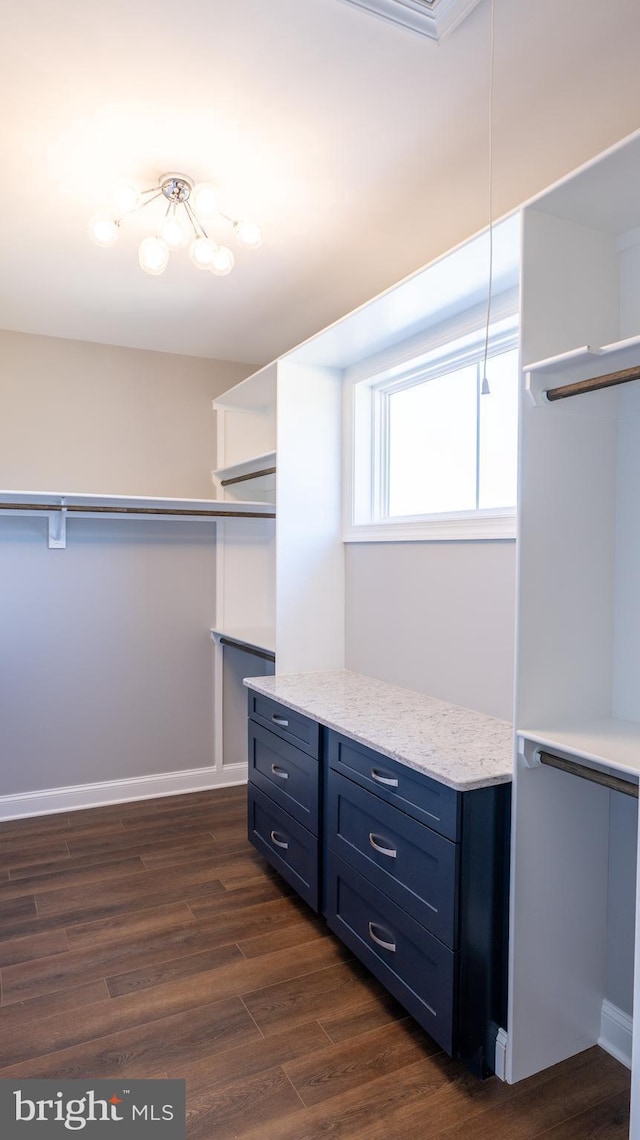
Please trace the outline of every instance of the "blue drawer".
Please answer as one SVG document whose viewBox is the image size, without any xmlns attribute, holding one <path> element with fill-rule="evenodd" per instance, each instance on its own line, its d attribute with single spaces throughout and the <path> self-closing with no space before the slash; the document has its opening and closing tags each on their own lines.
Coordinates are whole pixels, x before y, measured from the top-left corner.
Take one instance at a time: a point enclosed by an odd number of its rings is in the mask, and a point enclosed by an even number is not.
<svg viewBox="0 0 640 1140">
<path fill-rule="evenodd" d="M 249 690 L 248 708 L 250 718 L 308 754 L 317 758 L 319 754 L 319 743 L 320 727 L 318 723 L 259 693 Z"/>
<path fill-rule="evenodd" d="M 333 853 L 329 852 L 327 870 L 327 922 L 339 937 L 401 1003 L 408 1011 L 448 1053 L 452 1053 L 455 1018 L 455 983 L 457 955 L 448 949 L 388 898 Z"/>
<path fill-rule="evenodd" d="M 348 738 L 331 731 L 328 735 L 328 760 L 330 767 L 348 777 L 439 833 L 456 842 L 459 835 L 460 793 L 406 766 L 384 756 Z"/>
<path fill-rule="evenodd" d="M 259 725 L 249 721 L 249 780 L 269 796 L 299 822 L 317 835 L 318 831 L 319 768 L 318 761 Z"/>
<path fill-rule="evenodd" d="M 450 948 L 457 949 L 457 926 L 456 921 L 458 846 L 334 770 L 330 770 L 328 784 L 327 834 L 329 843 L 337 855 L 357 870 Z"/>
<path fill-rule="evenodd" d="M 318 911 L 318 839 L 303 827 L 270 799 L 250 784 L 248 790 L 248 838 L 253 845 L 311 907 Z"/>
</svg>

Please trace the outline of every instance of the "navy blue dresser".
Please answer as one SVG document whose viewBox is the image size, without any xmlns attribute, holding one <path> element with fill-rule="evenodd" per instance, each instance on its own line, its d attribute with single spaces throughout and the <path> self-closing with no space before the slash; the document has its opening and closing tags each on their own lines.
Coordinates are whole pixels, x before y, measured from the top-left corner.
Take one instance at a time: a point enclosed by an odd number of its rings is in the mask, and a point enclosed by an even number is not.
<svg viewBox="0 0 640 1140">
<path fill-rule="evenodd" d="M 318 910 L 320 883 L 319 867 L 320 851 L 321 796 L 320 729 L 318 724 L 257 693 L 249 690 L 249 732 L 248 837 L 253 844 L 314 910 Z"/>
<path fill-rule="evenodd" d="M 310 905 L 323 913 L 330 927 L 449 1055 L 460 1058 L 480 1078 L 494 1071 L 497 1030 L 506 1025 L 507 917 L 510 785 L 504 783 L 462 793 L 318 724 L 264 696 L 249 691 L 249 839 Z"/>
</svg>

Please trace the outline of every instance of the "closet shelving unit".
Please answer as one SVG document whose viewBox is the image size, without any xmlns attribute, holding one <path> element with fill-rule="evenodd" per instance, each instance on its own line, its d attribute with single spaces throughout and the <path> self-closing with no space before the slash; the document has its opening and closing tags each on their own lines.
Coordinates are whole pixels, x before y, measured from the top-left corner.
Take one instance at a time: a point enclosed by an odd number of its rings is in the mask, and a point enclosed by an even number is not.
<svg viewBox="0 0 640 1140">
<path fill-rule="evenodd" d="M 233 517 L 265 519 L 273 516 L 273 506 L 267 502 L 246 500 L 240 502 L 203 499 L 163 498 L 157 497 L 91 494 L 72 492 L 55 492 L 0 490 L 0 514 L 41 517 L 48 517 L 49 548 L 63 548 L 66 544 L 66 526 L 68 518 L 99 518 L 114 517 L 134 519 L 156 519 L 160 517 L 210 522 Z"/>
<path fill-rule="evenodd" d="M 276 366 L 270 365 L 236 385 L 213 402 L 213 407 L 217 415 L 217 468 L 210 472 L 219 497 L 233 501 L 254 498 L 265 501 L 275 501 L 276 435 Z"/>
<path fill-rule="evenodd" d="M 221 500 L 231 507 L 251 498 L 277 514 L 277 519 L 228 519 L 218 525 L 216 599 L 216 616 L 212 631 L 215 659 L 216 756 L 223 769 L 246 772 L 246 692 L 242 685 L 242 677 L 273 671 L 274 662 L 287 671 L 342 667 L 344 660 L 343 597 L 343 563 L 340 536 L 340 380 L 335 370 L 306 367 L 293 353 L 247 378 L 213 402 L 217 416 L 218 466 L 212 474 Z"/>
<path fill-rule="evenodd" d="M 272 672 L 275 655 L 275 520 L 263 521 L 233 519 L 218 525 L 216 553 L 216 615 L 211 634 L 214 645 L 214 751 L 217 769 L 244 777 L 246 758 L 244 708 L 241 690 L 241 674 Z M 217 434 L 217 468 L 210 473 L 220 501 L 237 504 L 251 498 L 268 502 L 275 515 L 276 377 L 271 366 L 240 382 L 213 402 Z"/>
<path fill-rule="evenodd" d="M 628 878 L 613 885 L 629 892 L 629 906 L 635 906 L 633 868 L 609 869 L 610 843 L 621 817 L 621 796 L 591 780 L 592 770 L 624 780 L 630 793 L 637 792 L 640 758 L 640 383 L 630 377 L 640 373 L 640 135 L 636 135 L 533 201 L 522 213 L 522 355 L 524 376 L 520 447 L 519 591 L 516 716 L 518 747 L 514 786 L 508 1079 L 516 1081 L 589 1047 L 600 1038 L 607 959 L 608 900 L 614 874 Z M 551 767 L 539 751 L 572 761 L 571 773 Z M 640 1137 L 640 1103 L 634 1103 L 631 1136 Z M 640 1040 L 640 1000 L 636 1000 L 635 1031 Z M 638 1099 L 640 1072 L 634 1071 L 634 1102 Z"/>
<path fill-rule="evenodd" d="M 270 476 L 276 476 L 276 452 L 273 450 L 241 461 L 212 471 L 212 477 L 224 490 L 229 486 L 235 486 L 242 482 L 247 482 Z"/>
<path fill-rule="evenodd" d="M 264 502 L 275 516 L 275 476 L 261 474 L 268 467 L 275 467 L 276 397 L 275 366 L 270 366 L 241 382 L 215 401 L 218 467 L 212 473 L 219 499 L 228 506 L 240 504 L 248 500 Z M 221 523 L 218 530 L 217 591 L 215 633 L 220 636 L 228 636 L 258 648 L 273 647 L 275 636 L 274 589 L 275 559 L 275 525 L 273 519 L 262 521 L 236 519 Z"/>
</svg>

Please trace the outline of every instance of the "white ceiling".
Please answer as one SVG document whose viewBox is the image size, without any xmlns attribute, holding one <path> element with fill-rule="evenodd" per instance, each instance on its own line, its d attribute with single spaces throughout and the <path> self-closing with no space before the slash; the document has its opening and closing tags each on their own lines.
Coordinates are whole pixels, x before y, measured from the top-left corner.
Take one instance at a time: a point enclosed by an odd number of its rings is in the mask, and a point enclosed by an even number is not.
<svg viewBox="0 0 640 1140">
<path fill-rule="evenodd" d="M 0 48 L 0 69 L 3 200 L 0 212 L 0 328 L 258 363 L 271 359 L 487 223 L 488 0 L 484 0 L 440 46 L 337 0 L 48 0 L 31 0 L 12 7 Z M 499 214 L 639 125 L 640 73 L 634 58 L 640 37 L 640 6 L 636 0 L 542 0 L 495 0 L 495 207 Z M 136 267 L 136 220 L 128 219 L 117 247 L 105 251 L 90 244 L 85 227 L 111 187 L 125 177 L 151 184 L 166 170 L 181 170 L 216 183 L 228 213 L 249 216 L 263 224 L 264 246 L 257 251 L 239 251 L 232 276 L 220 279 L 194 269 L 184 253 L 174 254 L 164 276 L 151 278 Z"/>
</svg>

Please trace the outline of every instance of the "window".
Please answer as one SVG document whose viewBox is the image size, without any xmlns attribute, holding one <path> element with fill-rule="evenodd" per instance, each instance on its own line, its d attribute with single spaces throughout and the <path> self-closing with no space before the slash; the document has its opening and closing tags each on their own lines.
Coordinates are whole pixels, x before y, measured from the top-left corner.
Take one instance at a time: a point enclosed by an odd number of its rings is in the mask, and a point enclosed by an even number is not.
<svg viewBox="0 0 640 1140">
<path fill-rule="evenodd" d="M 511 317 L 491 332 L 486 371 L 489 391 L 483 395 L 484 337 L 481 328 L 449 342 L 392 371 L 351 381 L 349 416 L 352 479 L 347 504 L 346 540 L 433 538 L 469 538 L 514 537 L 517 467 L 518 361 L 515 318 Z"/>
</svg>

